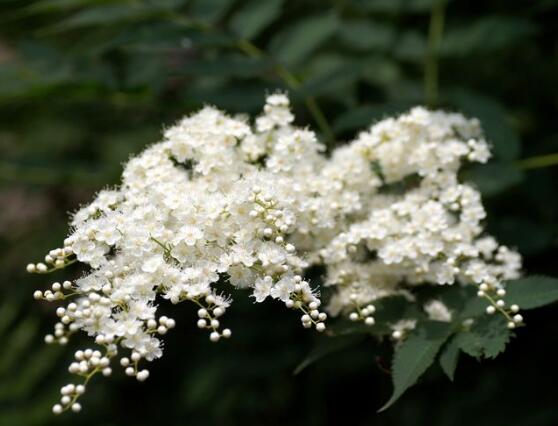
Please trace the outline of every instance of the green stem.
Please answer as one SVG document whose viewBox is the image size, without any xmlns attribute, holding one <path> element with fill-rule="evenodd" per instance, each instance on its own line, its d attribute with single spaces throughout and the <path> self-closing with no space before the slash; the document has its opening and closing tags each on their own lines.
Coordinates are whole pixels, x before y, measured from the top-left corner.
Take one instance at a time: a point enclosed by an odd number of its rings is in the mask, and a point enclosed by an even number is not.
<svg viewBox="0 0 558 426">
<path fill-rule="evenodd" d="M 424 67 L 424 87 L 426 104 L 431 107 L 435 107 L 438 101 L 439 73 L 438 56 L 444 28 L 445 12 L 445 0 L 435 0 L 432 7 L 428 33 L 428 41 Z"/>
<path fill-rule="evenodd" d="M 550 166 L 558 165 L 558 153 L 551 154 L 543 155 L 520 160 L 516 163 L 517 167 L 523 170 L 542 168 Z"/>
</svg>

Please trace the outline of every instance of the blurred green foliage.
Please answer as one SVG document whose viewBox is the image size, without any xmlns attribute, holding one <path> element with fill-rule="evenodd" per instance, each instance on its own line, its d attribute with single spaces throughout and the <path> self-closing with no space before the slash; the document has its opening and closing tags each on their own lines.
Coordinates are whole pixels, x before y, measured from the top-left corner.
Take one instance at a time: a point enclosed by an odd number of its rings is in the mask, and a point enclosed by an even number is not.
<svg viewBox="0 0 558 426">
<path fill-rule="evenodd" d="M 301 329 L 297 319 L 272 303 L 260 310 L 239 296 L 228 320 L 236 338 L 215 346 L 193 327 L 194 315 L 186 306 L 168 308 L 181 326 L 167 338 L 165 359 L 155 363 L 149 381 L 142 385 L 119 376 L 93 383 L 80 416 L 53 417 L 49 411 L 68 375 L 64 371 L 70 352 L 44 346 L 41 338 L 53 321 L 53 308 L 29 300 L 33 290 L 47 285 L 43 278 L 25 276 L 23 266 L 59 244 L 66 232 L 67 214 L 100 188 L 118 183 L 122 161 L 160 137 L 161 128 L 207 102 L 232 112 L 257 113 L 266 93 L 288 89 L 301 123 L 317 128 L 328 142 L 340 144 L 373 121 L 423 102 L 479 117 L 493 146 L 494 160 L 487 166 L 469 168 L 463 175 L 480 187 L 489 212 L 488 230 L 524 254 L 526 271 L 556 276 L 558 216 L 557 171 L 543 161 L 522 159 L 558 152 L 558 133 L 555 126 L 558 103 L 558 2 L 404 0 L 3 0 L 0 4 L 0 338 L 0 426 L 68 424 L 97 425 L 261 424 L 450 425 L 558 425 L 555 359 L 558 329 L 551 307 L 526 313 L 527 328 L 519 331 L 504 355 L 480 365 L 462 356 L 452 384 L 442 373 L 454 375 L 458 344 L 475 354 L 478 350 L 500 351 L 496 348 L 478 348 L 478 342 L 457 342 L 444 348 L 442 368 L 430 372 L 391 409 L 377 415 L 376 410 L 390 397 L 389 346 L 360 337 L 326 343 Z M 321 362 L 302 366 L 296 377 L 291 374 L 309 353 Z"/>
</svg>

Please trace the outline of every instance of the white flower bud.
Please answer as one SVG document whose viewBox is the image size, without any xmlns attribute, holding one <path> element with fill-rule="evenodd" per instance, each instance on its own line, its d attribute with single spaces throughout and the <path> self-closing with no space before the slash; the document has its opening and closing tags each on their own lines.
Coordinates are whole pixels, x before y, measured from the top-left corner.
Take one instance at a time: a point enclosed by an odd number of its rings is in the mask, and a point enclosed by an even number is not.
<svg viewBox="0 0 558 426">
<path fill-rule="evenodd" d="M 375 322 L 374 318 L 369 316 L 365 320 L 365 324 L 369 326 L 371 326 L 375 324 Z"/>
<path fill-rule="evenodd" d="M 146 380 L 149 376 L 149 371 L 145 369 L 138 372 L 136 377 L 138 381 L 142 382 Z"/>
</svg>

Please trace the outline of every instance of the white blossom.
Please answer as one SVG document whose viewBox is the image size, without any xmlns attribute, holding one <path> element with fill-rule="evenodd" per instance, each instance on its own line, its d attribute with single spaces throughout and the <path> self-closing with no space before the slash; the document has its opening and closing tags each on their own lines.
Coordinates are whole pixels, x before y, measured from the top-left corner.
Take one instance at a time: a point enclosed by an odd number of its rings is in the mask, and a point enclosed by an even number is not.
<svg viewBox="0 0 558 426">
<path fill-rule="evenodd" d="M 119 188 L 101 191 L 92 203 L 73 214 L 71 235 L 65 240 L 64 248 L 52 250 L 45 263 L 27 265 L 28 272 L 44 273 L 59 269 L 76 260 L 90 266 L 88 273 L 75 281 L 33 293 L 35 298 L 51 301 L 68 300 L 52 335 L 44 340 L 64 344 L 78 329 L 88 333 L 102 350 L 78 351 L 69 371 L 86 379 L 99 372 L 110 376 L 112 359 L 118 356 L 126 374 L 144 382 L 150 374 L 138 364 L 163 356 L 162 336 L 175 326 L 173 319 L 156 315 L 161 298 L 176 303 L 190 300 L 198 310 L 197 327 L 208 330 L 211 342 L 232 336 L 230 330 L 221 328 L 222 317 L 231 303 L 230 297 L 216 289 L 219 282 L 248 290 L 257 304 L 273 298 L 300 312 L 302 325 L 322 332 L 326 327 L 317 285 L 304 279 L 305 270 L 317 264 L 326 268 L 324 284 L 333 290 L 325 308 L 331 316 L 344 315 L 374 326 L 374 302 L 391 295 L 404 295 L 412 303 L 414 288 L 423 285 L 480 285 L 479 295 L 503 291 L 503 281 L 519 276 L 521 256 L 484 233 L 482 221 L 486 215 L 478 190 L 457 178 L 464 161 L 486 162 L 490 154 L 477 120 L 469 120 L 460 115 L 417 107 L 399 117 L 382 120 L 327 156 L 313 131 L 294 127 L 288 99 L 284 94 L 269 95 L 263 112 L 252 126 L 246 117 L 233 117 L 209 106 L 166 129 L 162 140 L 127 162 Z M 76 400 L 83 392 L 79 386 L 66 385 L 61 402 L 52 411 L 79 410 Z M 449 322 L 452 313 L 437 300 L 424 307 L 431 319 Z M 415 326 L 415 320 L 404 318 L 390 326 L 397 341 Z M 520 315 L 510 318 L 513 324 L 521 322 Z"/>
</svg>

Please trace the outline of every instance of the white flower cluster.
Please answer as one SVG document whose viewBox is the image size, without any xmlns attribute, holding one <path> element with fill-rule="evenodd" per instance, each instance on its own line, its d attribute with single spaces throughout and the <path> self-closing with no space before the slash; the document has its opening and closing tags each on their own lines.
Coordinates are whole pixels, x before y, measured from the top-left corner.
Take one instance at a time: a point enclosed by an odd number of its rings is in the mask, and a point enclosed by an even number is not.
<svg viewBox="0 0 558 426">
<path fill-rule="evenodd" d="M 275 93 L 268 97 L 263 113 L 252 126 L 246 117 L 231 117 L 209 106 L 164 131 L 164 139 L 127 163 L 119 189 L 101 191 L 93 202 L 73 215 L 71 234 L 61 248 L 50 251 L 45 263 L 28 265 L 28 272 L 47 273 L 77 261 L 89 265 L 89 272 L 74 282 L 54 283 L 51 290 L 35 292 L 35 298 L 51 301 L 72 299 L 68 306 L 58 308 L 59 323 L 45 341 L 65 344 L 72 333 L 83 329 L 104 351 L 89 349 L 77 352 L 69 370 L 88 381 L 95 373 L 110 375 L 112 359 L 118 356 L 126 374 L 143 381 L 150 373 L 138 364 L 162 356 L 161 336 L 176 325 L 173 319 L 156 315 L 159 296 L 174 303 L 189 301 L 198 306 L 198 327 L 209 330 L 211 342 L 230 337 L 231 330 L 221 328 L 221 318 L 231 304 L 225 285 L 248 289 L 257 303 L 271 297 L 300 312 L 303 327 L 324 331 L 327 314 L 321 310 L 320 294 L 303 276 L 308 267 L 321 264 L 326 269 L 325 284 L 334 290 L 325 310 L 331 315 L 345 314 L 352 320 L 374 325 L 375 300 L 400 293 L 411 299 L 413 287 L 425 284 L 476 285 L 480 295 L 490 301 L 490 308 L 504 313 L 512 325 L 522 321 L 502 304 L 503 281 L 518 276 L 521 257 L 483 233 L 484 211 L 478 191 L 457 179 L 462 161 L 486 162 L 490 155 L 477 121 L 459 115 L 431 111 L 418 107 L 399 117 L 385 119 L 326 157 L 313 131 L 294 126 L 287 96 Z M 62 387 L 62 397 L 53 412 L 81 409 L 77 399 L 86 383 Z M 432 319 L 449 321 L 452 315 L 438 300 L 424 307 Z M 396 339 L 415 324 L 404 319 L 391 327 Z"/>
</svg>

